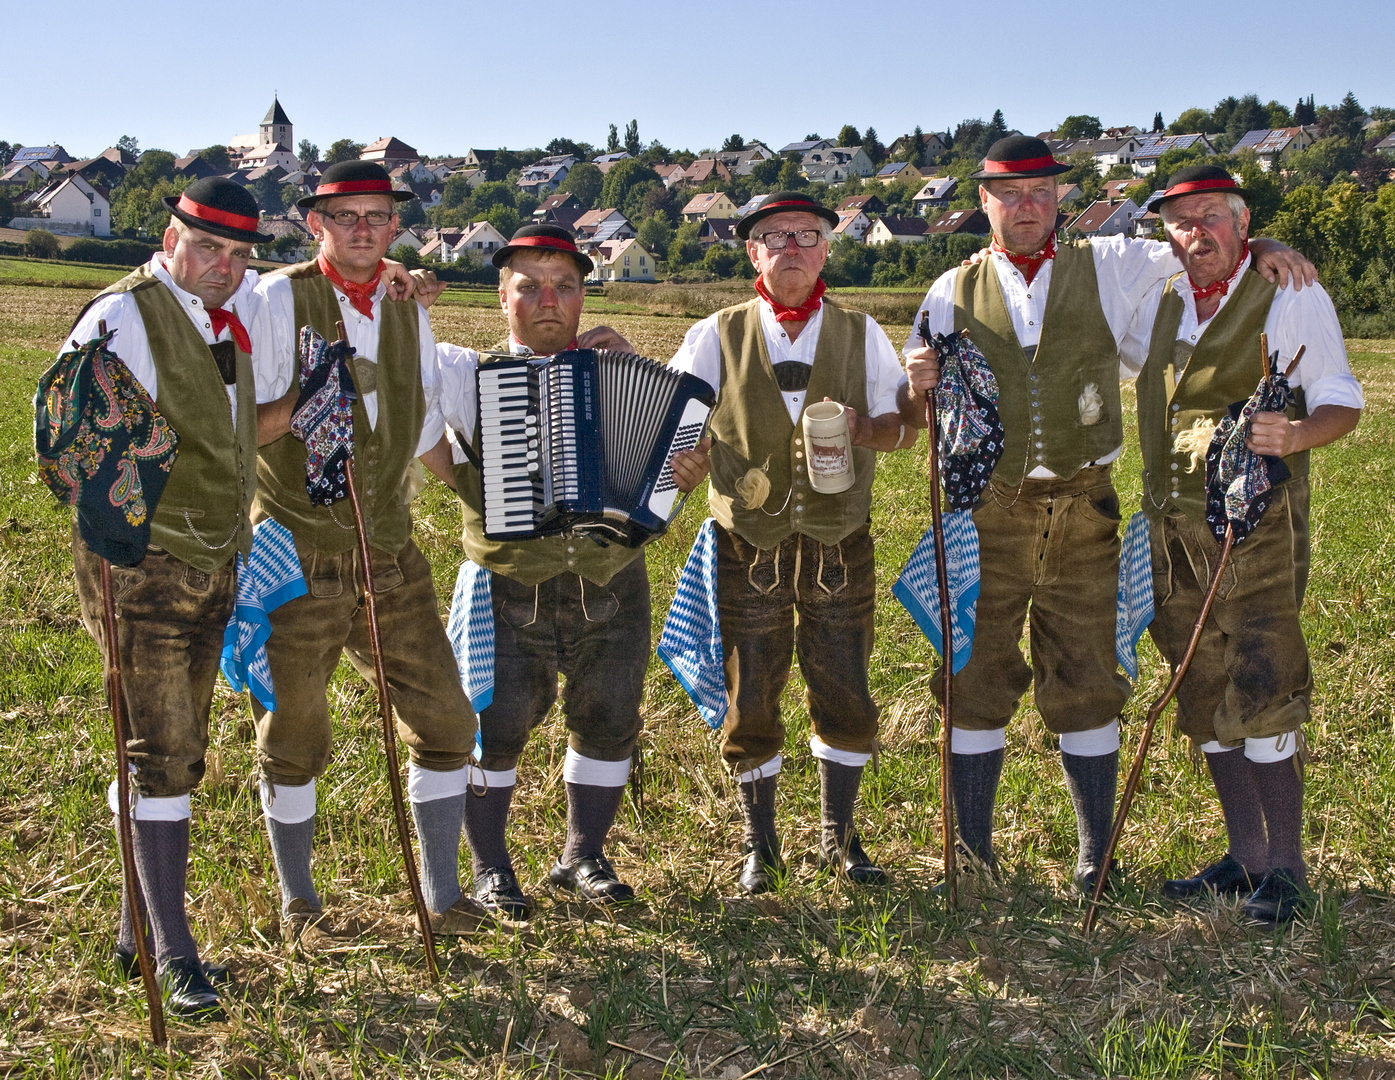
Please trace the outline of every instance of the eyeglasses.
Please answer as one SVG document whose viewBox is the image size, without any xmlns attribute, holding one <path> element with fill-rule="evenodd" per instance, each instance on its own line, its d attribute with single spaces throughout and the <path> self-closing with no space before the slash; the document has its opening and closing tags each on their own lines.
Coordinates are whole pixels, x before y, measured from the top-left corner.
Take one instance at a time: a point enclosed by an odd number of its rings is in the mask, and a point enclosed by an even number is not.
<svg viewBox="0 0 1395 1080">
<path fill-rule="evenodd" d="M 779 251 L 787 248 L 789 240 L 793 238 L 799 248 L 810 248 L 816 246 L 822 238 L 822 232 L 817 229 L 804 229 L 795 231 L 776 230 L 763 233 L 758 239 L 767 249 Z"/>
<path fill-rule="evenodd" d="M 370 227 L 383 227 L 390 223 L 393 213 L 389 211 L 372 211 L 362 214 L 347 210 L 331 212 L 320 211 L 323 217 L 330 219 L 336 224 L 345 228 L 355 228 L 360 220 L 366 220 Z"/>
</svg>

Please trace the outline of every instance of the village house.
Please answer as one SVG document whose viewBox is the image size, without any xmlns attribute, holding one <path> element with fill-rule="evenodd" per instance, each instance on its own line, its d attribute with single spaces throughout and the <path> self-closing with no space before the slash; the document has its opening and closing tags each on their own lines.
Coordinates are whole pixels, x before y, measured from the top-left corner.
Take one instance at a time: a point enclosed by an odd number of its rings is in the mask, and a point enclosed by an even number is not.
<svg viewBox="0 0 1395 1080">
<path fill-rule="evenodd" d="M 1172 149 L 1183 151 L 1199 148 L 1205 156 L 1213 156 L 1216 152 L 1207 136 L 1200 133 L 1193 133 L 1171 136 L 1156 134 L 1140 136 L 1140 145 L 1133 158 L 1132 166 L 1136 176 L 1149 176 L 1156 170 L 1158 161 L 1163 154 Z"/>
<path fill-rule="evenodd" d="M 924 180 L 924 176 L 919 168 L 912 164 L 904 162 L 889 162 L 877 172 L 876 179 L 885 185 L 901 180 L 911 180 L 919 182 Z"/>
<path fill-rule="evenodd" d="M 1276 129 L 1261 129 L 1248 132 L 1232 147 L 1232 154 L 1245 150 L 1253 150 L 1257 156 L 1262 170 L 1269 171 L 1281 167 L 1293 154 L 1308 149 L 1316 139 L 1316 129 L 1304 126 Z"/>
<path fill-rule="evenodd" d="M 567 192 L 557 192 L 546 197 L 531 214 L 534 223 L 545 223 L 558 225 L 569 230 L 573 229 L 575 221 L 585 213 L 585 209 L 573 193 Z"/>
<path fill-rule="evenodd" d="M 1076 183 L 1057 183 L 1057 200 L 1058 206 L 1077 201 L 1083 198 L 1083 189 Z"/>
<path fill-rule="evenodd" d="M 866 230 L 864 242 L 872 246 L 892 242 L 903 243 L 923 243 L 926 239 L 927 224 L 923 218 L 913 217 L 899 217 L 882 215 Z"/>
<path fill-rule="evenodd" d="M 729 182 L 732 178 L 731 172 L 723 161 L 719 158 L 709 156 L 696 159 L 684 172 L 682 178 L 682 183 L 688 186 L 700 186 L 714 180 L 719 180 Z"/>
<path fill-rule="evenodd" d="M 799 155 L 802 160 L 803 155 L 811 151 L 830 148 L 834 145 L 833 140 L 829 139 L 814 138 L 797 142 L 792 142 L 782 147 L 779 151 L 781 158 L 793 154 Z"/>
<path fill-rule="evenodd" d="M 1107 199 L 1096 201 L 1066 226 L 1067 234 L 1088 237 L 1117 235 L 1133 236 L 1134 218 L 1142 213 L 1141 208 L 1130 199 Z"/>
<path fill-rule="evenodd" d="M 861 211 L 870 216 L 885 213 L 886 206 L 882 199 L 875 194 L 859 194 L 847 197 L 840 202 L 835 212 L 841 213 L 849 211 Z"/>
<path fill-rule="evenodd" d="M 922 132 L 922 152 L 923 156 L 918 164 L 922 165 L 929 160 L 945 153 L 948 149 L 943 137 L 935 132 Z M 893 157 L 901 157 L 908 148 L 913 136 L 907 133 L 899 137 L 888 147 L 888 154 Z"/>
<path fill-rule="evenodd" d="M 912 198 L 912 204 L 916 215 L 924 217 L 945 208 L 957 189 L 959 179 L 951 177 L 935 177 L 928 179 L 920 190 Z"/>
<path fill-rule="evenodd" d="M 872 224 L 872 219 L 864 212 L 860 210 L 838 211 L 839 222 L 832 230 L 835 238 L 846 236 L 857 242 L 864 242 L 866 235 Z"/>
<path fill-rule="evenodd" d="M 32 193 L 17 206 L 18 215 L 11 220 L 8 227 L 16 229 L 42 228 L 54 233 L 68 235 L 106 237 L 110 235 L 110 194 L 105 188 L 88 182 L 79 176 L 55 177 L 45 188 Z"/>
<path fill-rule="evenodd" d="M 1080 154 L 1090 155 L 1099 174 L 1103 176 L 1117 164 L 1131 165 L 1140 144 L 1140 138 L 1132 135 L 1115 138 L 1057 140 L 1046 140 L 1056 158 L 1064 161 Z"/>
<path fill-rule="evenodd" d="M 279 147 L 287 153 L 294 144 L 293 126 L 277 98 L 273 97 L 273 102 L 256 133 L 236 136 L 226 144 L 230 159 L 238 161 L 238 168 L 245 168 L 241 160 L 254 151 Z M 256 168 L 265 165 L 266 161 L 258 161 Z M 297 163 L 286 171 L 301 168 Z M 250 168 L 255 166 L 245 165 Z"/>
<path fill-rule="evenodd" d="M 405 246 L 418 253 L 422 250 L 428 239 L 423 233 L 411 228 L 402 228 L 390 242 L 388 246 L 389 252 L 400 246 Z"/>
<path fill-rule="evenodd" d="M 926 235 L 954 234 L 987 235 L 991 233 L 991 226 L 987 217 L 980 208 L 948 210 L 927 224 Z"/>
<path fill-rule="evenodd" d="M 574 225 L 578 246 L 585 250 L 610 240 L 633 238 L 636 234 L 635 229 L 619 210 L 614 208 L 604 208 L 587 212 L 577 219 Z"/>
<path fill-rule="evenodd" d="M 727 219 L 738 217 L 737 208 L 723 191 L 697 194 L 682 208 L 681 215 L 683 220 L 695 222 L 716 218 Z"/>
<path fill-rule="evenodd" d="M 522 171 L 517 184 L 518 189 L 536 197 L 542 197 L 555 191 L 566 178 L 570 170 L 570 164 L 535 164 Z"/>
<path fill-rule="evenodd" d="M 684 181 L 686 170 L 682 165 L 665 163 L 651 166 L 667 189 L 671 189 Z"/>
<path fill-rule="evenodd" d="M 595 263 L 595 268 L 586 280 L 594 282 L 615 281 L 655 281 L 655 261 L 653 255 L 632 238 L 611 240 L 598 244 L 590 253 Z"/>
<path fill-rule="evenodd" d="M 487 263 L 494 253 L 508 243 L 507 239 L 493 224 L 486 220 L 472 223 L 460 236 L 453 246 L 451 262 L 457 260 L 461 254 L 468 252 L 479 257 L 481 261 Z"/>
<path fill-rule="evenodd" d="M 359 156 L 360 160 L 376 162 L 389 171 L 401 165 L 410 164 L 420 161 L 420 156 L 414 148 L 394 137 L 383 137 L 366 146 Z"/>
<path fill-rule="evenodd" d="M 742 244 L 735 231 L 738 219 L 734 218 L 716 218 L 704 219 L 699 230 L 698 238 L 699 244 L 705 248 L 714 243 L 720 243 L 732 247 L 738 247 Z"/>
<path fill-rule="evenodd" d="M 869 177 L 874 171 L 874 165 L 864 149 L 860 146 L 817 148 L 804 153 L 801 159 L 802 172 L 813 182 L 815 172 L 820 178 L 819 182 L 841 183 L 849 176 Z"/>
<path fill-rule="evenodd" d="M 300 171 L 301 167 L 299 160 L 295 156 L 285 145 L 278 143 L 262 145 L 254 148 L 244 154 L 238 164 L 238 170 L 249 172 L 253 170 L 278 167 L 287 173 Z"/>
<path fill-rule="evenodd" d="M 285 263 L 295 263 L 307 260 L 315 245 L 314 238 L 302 220 L 285 215 L 263 215 L 258 226 L 258 232 L 273 236 L 273 242 L 253 246 L 253 257 L 262 260 Z"/>
</svg>

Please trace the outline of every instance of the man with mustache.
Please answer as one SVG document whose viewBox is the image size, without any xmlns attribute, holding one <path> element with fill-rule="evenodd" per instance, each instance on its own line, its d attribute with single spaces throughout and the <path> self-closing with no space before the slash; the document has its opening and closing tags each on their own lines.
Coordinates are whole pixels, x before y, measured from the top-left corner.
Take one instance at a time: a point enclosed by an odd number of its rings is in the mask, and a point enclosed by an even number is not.
<svg viewBox="0 0 1395 1080">
<path fill-rule="evenodd" d="M 1060 744 L 1063 771 L 1076 813 L 1079 847 L 1073 880 L 1084 892 L 1093 889 L 1113 818 L 1118 766 L 1118 716 L 1131 691 L 1128 681 L 1117 669 L 1115 638 L 1119 506 L 1109 470 L 1122 449 L 1122 414 L 1119 345 L 1148 290 L 1182 267 L 1165 244 L 1109 236 L 1081 245 L 1056 245 L 1056 176 L 1067 169 L 1040 139 L 1012 135 L 994 144 L 975 178 L 994 233 L 989 256 L 971 267 L 953 269 L 934 282 L 923 303 L 933 334 L 952 334 L 967 329 L 997 378 L 1005 440 L 1004 452 L 973 514 L 980 539 L 981 585 L 971 657 L 953 681 L 953 787 L 960 842 L 980 862 L 993 867 L 992 822 L 1009 721 L 1029 686 L 1039 715 Z M 917 398 L 935 385 L 939 367 L 916 329 L 906 343 L 907 373 Z M 1312 266 L 1271 241 L 1267 258 L 1284 281 L 1292 264 L 1311 274 Z M 1019 647 L 1024 620 L 1029 622 L 1031 666 Z"/>
<path fill-rule="evenodd" d="M 1313 679 L 1299 617 L 1309 570 L 1309 452 L 1347 435 L 1356 427 L 1364 401 L 1361 387 L 1351 374 L 1335 309 L 1321 286 L 1281 291 L 1255 271 L 1248 241 L 1248 195 L 1223 168 L 1203 164 L 1179 171 L 1148 209 L 1160 212 L 1170 245 L 1186 269 L 1149 293 L 1124 344 L 1124 354 L 1143 366 L 1138 378 L 1139 433 L 1144 457 L 1143 509 L 1149 518 L 1157 613 L 1149 630 L 1165 659 L 1176 666 L 1187 647 L 1220 546 L 1207 524 L 1204 456 L 1210 433 L 1232 405 L 1251 396 L 1264 371 L 1256 353 L 1261 331 L 1277 353 L 1276 370 L 1284 372 L 1302 346 L 1304 354 L 1289 377 L 1298 404 L 1287 412 L 1256 413 L 1247 444 L 1254 452 L 1282 458 L 1292 477 L 1278 486 L 1260 524 L 1235 548 L 1190 667 L 1178 690 L 1178 726 L 1203 752 L 1218 794 L 1229 840 L 1226 855 L 1193 877 L 1165 882 L 1163 892 L 1170 897 L 1250 894 L 1243 911 L 1262 923 L 1286 923 L 1301 909 L 1308 893 L 1302 845 L 1303 764 L 1300 728 L 1308 718 Z"/>
</svg>

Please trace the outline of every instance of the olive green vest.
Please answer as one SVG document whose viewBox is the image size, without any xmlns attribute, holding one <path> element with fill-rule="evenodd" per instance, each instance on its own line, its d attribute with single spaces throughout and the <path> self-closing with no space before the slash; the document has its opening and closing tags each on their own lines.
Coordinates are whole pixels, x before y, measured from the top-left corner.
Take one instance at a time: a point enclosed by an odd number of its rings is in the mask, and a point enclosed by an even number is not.
<svg viewBox="0 0 1395 1080">
<path fill-rule="evenodd" d="M 1137 381 L 1140 439 L 1144 463 L 1143 510 L 1155 520 L 1173 509 L 1205 521 L 1206 504 L 1204 456 L 1193 469 L 1191 453 L 1176 450 L 1176 435 L 1191 429 L 1198 419 L 1214 425 L 1226 416 L 1230 406 L 1252 396 L 1262 376 L 1259 341 L 1277 288 L 1251 267 L 1242 277 L 1229 300 L 1212 319 L 1197 344 L 1176 340 L 1185 305 L 1173 286 L 1183 275 L 1177 274 L 1166 286 L 1154 323 L 1148 357 Z M 1283 459 L 1294 478 L 1308 475 L 1308 452 L 1304 450 Z M 1297 408 L 1290 409 L 1291 418 L 1306 415 L 1300 388 Z"/>
<path fill-rule="evenodd" d="M 413 301 L 384 301 L 379 306 L 380 327 L 376 364 L 358 356 L 352 362 L 356 385 L 375 385 L 377 397 L 377 425 L 370 427 L 361 399 L 354 403 L 354 474 L 369 543 L 394 555 L 408 542 L 411 532 L 409 472 L 414 461 L 425 415 L 425 399 L 420 375 L 419 306 Z M 305 486 L 306 449 L 303 442 L 289 433 L 261 449 L 258 466 L 259 486 L 256 516 L 271 516 L 290 529 L 294 536 L 330 553 L 350 550 L 356 544 L 352 511 L 347 499 L 331 507 L 311 504 Z M 342 318 L 333 285 L 313 261 L 290 268 L 297 344 L 301 327 L 308 325 L 330 342 L 339 338 L 336 323 Z"/>
<path fill-rule="evenodd" d="M 248 557 L 252 544 L 250 513 L 257 484 L 257 437 L 255 388 L 250 356 L 235 348 L 237 414 L 235 423 L 223 380 L 212 352 L 175 295 L 151 272 L 148 263 L 106 289 L 99 296 L 128 293 L 134 298 L 143 322 L 155 369 L 159 410 L 179 436 L 176 458 L 152 521 L 150 543 L 207 573 L 223 567 L 237 551 Z M 121 341 L 113 340 L 114 350 L 120 354 Z"/>
<path fill-rule="evenodd" d="M 484 534 L 481 478 L 478 470 L 470 461 L 454 465 L 453 470 L 464 519 L 463 545 L 469 560 L 527 586 L 535 585 L 563 573 L 575 573 L 603 587 L 617 573 L 641 554 L 642 549 L 613 544 L 605 546 L 585 537 L 548 537 L 524 541 L 499 541 L 487 539 Z M 490 348 L 487 352 L 510 353 L 508 338 Z M 478 454 L 480 424 L 476 418 L 474 446 Z"/>
<path fill-rule="evenodd" d="M 709 504 L 716 521 L 761 549 L 771 549 L 795 531 L 829 545 L 836 544 L 868 521 L 875 467 L 875 450 L 853 446 L 854 486 L 839 494 L 816 493 L 809 485 L 802 438 L 802 421 L 792 422 L 769 357 L 761 325 L 759 298 L 717 313 L 717 326 L 722 354 L 720 384 L 709 430 L 711 438 Z M 825 296 L 820 330 L 804 406 L 830 398 L 867 416 L 865 337 L 867 315 L 842 309 Z M 762 507 L 746 510 L 734 488 L 750 469 L 765 467 L 770 484 L 770 493 Z"/>
<path fill-rule="evenodd" d="M 1040 340 L 1030 357 L 1018 340 L 999 283 L 994 258 L 960 270 L 955 282 L 955 331 L 967 330 L 995 374 L 999 388 L 998 408 L 1005 434 L 1005 448 L 993 477 L 1004 484 L 1019 485 L 1025 474 L 1042 465 L 1061 478 L 1070 478 L 1083 467 L 1119 449 L 1123 439 L 1118 348 L 1102 310 L 1093 256 L 1089 246 L 1058 246 L 1052 269 Z M 1099 419 L 1088 426 L 1081 422 L 1080 398 L 1088 384 L 1093 384 L 1103 403 Z"/>
</svg>

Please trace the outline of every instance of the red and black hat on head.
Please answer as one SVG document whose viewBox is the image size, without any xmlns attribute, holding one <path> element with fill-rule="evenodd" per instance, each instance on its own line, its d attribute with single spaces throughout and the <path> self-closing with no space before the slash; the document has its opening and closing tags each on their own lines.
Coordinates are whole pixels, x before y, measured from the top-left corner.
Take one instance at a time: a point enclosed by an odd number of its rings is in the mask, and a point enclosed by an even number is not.
<svg viewBox="0 0 1395 1080">
<path fill-rule="evenodd" d="M 1226 169 L 1217 165 L 1201 164 L 1180 169 L 1170 177 L 1169 187 L 1162 193 L 1148 202 L 1146 210 L 1156 214 L 1165 202 L 1184 195 L 1213 192 L 1238 195 L 1248 202 L 1250 192 L 1240 186 Z"/>
<path fill-rule="evenodd" d="M 252 193 L 225 177 L 209 177 L 195 181 L 181 195 L 164 197 L 162 201 L 171 214 L 187 225 L 226 239 L 248 243 L 269 243 L 275 238 L 271 235 L 258 233 L 259 211 Z"/>
<path fill-rule="evenodd" d="M 336 163 L 328 167 L 324 172 L 314 194 L 298 200 L 296 205 L 303 209 L 315 209 L 318 200 L 328 197 L 361 195 L 366 194 L 384 194 L 398 202 L 406 201 L 416 197 L 411 191 L 394 190 L 389 173 L 378 163 L 359 160 L 351 160 Z"/>
<path fill-rule="evenodd" d="M 835 227 L 838 223 L 838 215 L 808 195 L 792 191 L 781 191 L 770 194 L 757 209 L 748 214 L 737 223 L 735 231 L 740 240 L 749 240 L 753 225 L 764 218 L 775 214 L 793 212 L 807 212 L 813 214 Z"/>
<path fill-rule="evenodd" d="M 564 253 L 571 257 L 585 278 L 594 270 L 594 262 L 577 248 L 572 232 L 559 226 L 543 224 L 521 226 L 514 234 L 509 243 L 494 253 L 491 260 L 494 267 L 503 268 L 513 256 L 524 250 L 541 251 L 556 251 Z"/>
<path fill-rule="evenodd" d="M 1000 139 L 991 146 L 984 160 L 982 169 L 970 174 L 969 178 L 981 180 L 1000 179 L 1023 179 L 1050 176 L 1067 171 L 1071 167 L 1057 161 L 1048 145 L 1041 139 L 1020 135 Z"/>
</svg>

